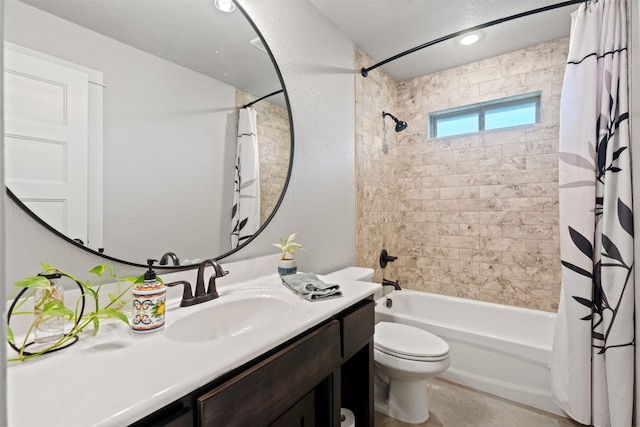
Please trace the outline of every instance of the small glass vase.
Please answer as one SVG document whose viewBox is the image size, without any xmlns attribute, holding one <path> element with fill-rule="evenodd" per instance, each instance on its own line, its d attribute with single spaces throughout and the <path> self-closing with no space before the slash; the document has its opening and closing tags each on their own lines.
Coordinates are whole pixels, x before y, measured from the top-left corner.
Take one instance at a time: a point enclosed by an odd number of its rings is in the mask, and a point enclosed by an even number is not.
<svg viewBox="0 0 640 427">
<path fill-rule="evenodd" d="M 296 274 L 297 270 L 297 265 L 295 260 L 284 260 L 280 259 L 278 265 L 278 272 L 280 276 L 283 276 L 292 274 Z"/>
<path fill-rule="evenodd" d="M 35 316 L 34 335 L 34 341 L 37 343 L 45 343 L 54 342 L 60 339 L 64 334 L 64 320 L 63 316 L 49 316 L 43 314 L 43 310 L 46 303 L 57 300 L 64 304 L 64 289 L 58 285 L 58 279 L 62 277 L 59 273 L 49 274 L 38 274 L 48 279 L 51 285 L 51 289 L 37 289 L 34 296 L 34 312 Z"/>
</svg>

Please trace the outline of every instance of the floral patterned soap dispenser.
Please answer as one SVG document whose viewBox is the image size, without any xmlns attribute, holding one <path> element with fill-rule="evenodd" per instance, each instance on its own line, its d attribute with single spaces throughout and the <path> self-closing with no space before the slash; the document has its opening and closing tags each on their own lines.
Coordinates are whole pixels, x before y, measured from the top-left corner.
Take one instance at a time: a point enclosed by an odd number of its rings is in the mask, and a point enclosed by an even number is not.
<svg viewBox="0 0 640 427">
<path fill-rule="evenodd" d="M 156 274 L 153 270 L 153 264 L 157 260 L 147 259 L 148 269 L 144 277 L 144 282 L 137 285 L 133 288 L 133 314 L 131 327 L 134 332 L 141 333 L 151 332 L 162 328 L 165 323 L 166 289 L 165 284 L 157 280 Z"/>
</svg>

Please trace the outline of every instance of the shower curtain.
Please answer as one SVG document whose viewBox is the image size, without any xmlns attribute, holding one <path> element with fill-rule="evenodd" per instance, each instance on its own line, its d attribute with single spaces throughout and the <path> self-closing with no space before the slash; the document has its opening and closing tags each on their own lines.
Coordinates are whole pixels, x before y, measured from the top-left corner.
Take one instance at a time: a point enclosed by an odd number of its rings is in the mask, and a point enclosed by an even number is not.
<svg viewBox="0 0 640 427">
<path fill-rule="evenodd" d="M 250 107 L 239 110 L 236 160 L 232 214 L 231 248 L 235 248 L 242 244 L 254 234 L 260 228 L 260 198 L 259 165 L 256 116 L 256 111 Z"/>
<path fill-rule="evenodd" d="M 562 286 L 551 363 L 552 395 L 557 404 L 574 419 L 584 424 L 600 426 L 631 426 L 634 397 L 634 269 L 632 199 L 629 144 L 626 0 L 600 0 L 584 3 L 573 13 L 569 53 L 561 99 L 559 180 L 560 188 L 560 239 L 562 268 Z"/>
</svg>

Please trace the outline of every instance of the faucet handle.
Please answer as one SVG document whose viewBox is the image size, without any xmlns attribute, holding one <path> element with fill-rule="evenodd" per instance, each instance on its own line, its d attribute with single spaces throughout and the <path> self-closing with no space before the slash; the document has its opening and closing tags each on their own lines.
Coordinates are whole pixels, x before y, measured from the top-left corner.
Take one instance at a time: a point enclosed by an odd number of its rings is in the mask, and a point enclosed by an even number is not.
<svg viewBox="0 0 640 427">
<path fill-rule="evenodd" d="M 183 294 L 182 299 L 180 305 L 182 307 L 190 306 L 196 304 L 196 300 L 193 295 L 192 292 L 191 284 L 187 281 L 182 280 L 182 281 L 171 282 L 166 284 L 167 287 L 171 287 L 179 285 L 183 285 Z"/>
<path fill-rule="evenodd" d="M 214 276 L 217 277 L 223 277 L 229 274 L 229 271 L 227 271 L 223 270 L 221 266 L 216 262 L 214 260 L 213 264 L 215 273 Z"/>
<path fill-rule="evenodd" d="M 214 273 L 212 276 L 210 276 L 207 292 L 211 297 L 213 299 L 219 297 L 216 286 L 215 282 L 216 278 L 220 278 L 226 276 L 229 272 L 222 269 L 222 268 L 217 262 L 213 261 Z"/>
</svg>

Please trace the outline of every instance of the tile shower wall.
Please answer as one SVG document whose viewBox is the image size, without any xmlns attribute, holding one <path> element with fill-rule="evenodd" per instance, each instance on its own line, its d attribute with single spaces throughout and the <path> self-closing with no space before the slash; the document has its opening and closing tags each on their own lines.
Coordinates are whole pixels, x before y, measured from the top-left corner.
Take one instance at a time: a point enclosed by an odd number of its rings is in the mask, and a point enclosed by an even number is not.
<svg viewBox="0 0 640 427">
<path fill-rule="evenodd" d="M 409 129 L 398 135 L 394 156 L 396 210 L 388 217 L 386 202 L 378 202 L 377 193 L 358 191 L 362 217 L 381 217 L 391 225 L 378 231 L 359 219 L 358 229 L 364 239 L 392 239 L 398 260 L 388 270 L 404 287 L 462 297 L 552 311 L 556 311 L 559 297 L 561 273 L 558 234 L 558 132 L 560 95 L 568 47 L 568 37 L 403 82 L 397 83 L 397 115 L 409 122 Z M 428 113 L 532 92 L 541 92 L 541 124 L 446 138 L 427 138 Z M 371 152 L 358 148 L 358 156 L 368 160 L 358 160 L 359 176 L 373 177 Z M 359 100 L 365 104 L 376 98 L 377 92 L 370 92 L 370 83 L 357 86 Z M 361 265 L 371 265 L 370 254 L 357 257 Z M 358 126 L 364 134 L 374 131 Z"/>
<path fill-rule="evenodd" d="M 257 128 L 260 164 L 261 201 L 260 206 L 260 217 L 262 224 L 273 211 L 282 191 L 288 173 L 290 150 L 290 136 L 289 117 L 286 107 L 276 104 L 266 99 L 251 106 L 257 111 Z M 257 97 L 236 88 L 236 105 L 240 107 L 257 99 Z"/>
<path fill-rule="evenodd" d="M 356 189 L 357 211 L 356 257 L 357 265 L 376 268 L 374 281 L 380 282 L 382 274 L 378 261 L 381 249 L 386 248 L 392 255 L 397 251 L 400 238 L 398 233 L 399 195 L 396 180 L 396 155 L 398 151 L 394 121 L 388 117 L 383 121 L 382 112 L 385 111 L 397 116 L 401 113 L 396 111 L 398 85 L 389 75 L 378 69 L 365 79 L 358 75 L 355 80 L 356 92 Z M 356 50 L 356 64 L 358 70 L 375 62 L 362 51 Z"/>
</svg>

